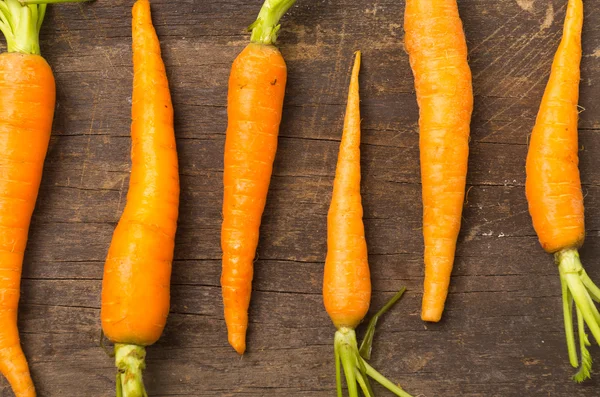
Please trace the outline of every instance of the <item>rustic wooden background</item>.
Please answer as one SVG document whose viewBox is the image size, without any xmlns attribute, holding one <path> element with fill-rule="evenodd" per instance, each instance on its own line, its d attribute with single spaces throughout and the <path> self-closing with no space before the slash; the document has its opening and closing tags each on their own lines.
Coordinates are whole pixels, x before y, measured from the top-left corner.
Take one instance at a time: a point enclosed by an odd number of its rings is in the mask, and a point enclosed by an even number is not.
<svg viewBox="0 0 600 397">
<path fill-rule="evenodd" d="M 334 396 L 333 328 L 323 308 L 320 290 L 326 243 L 326 217 L 342 123 L 352 52 L 360 48 L 364 54 L 362 77 L 364 207 L 373 283 L 373 308 L 379 307 L 403 284 L 410 289 L 402 303 L 380 323 L 372 363 L 416 396 L 537 396 L 570 397 L 599 395 L 600 362 L 594 380 L 575 386 L 564 343 L 559 278 L 551 257 L 539 247 L 528 217 L 523 185 L 526 146 L 561 30 L 566 0 L 459 0 L 469 46 L 475 96 L 467 202 L 447 310 L 441 323 L 427 326 L 419 318 L 422 265 L 421 211 L 418 156 L 417 112 L 412 77 L 402 43 L 403 2 L 392 0 L 300 0 L 285 18 L 279 45 L 289 65 L 289 80 L 278 155 L 262 229 L 251 310 L 248 352 L 240 359 L 227 344 L 219 287 L 222 154 L 226 124 L 226 85 L 231 62 L 249 39 L 243 28 L 254 20 L 262 0 L 153 0 L 153 12 L 172 86 L 181 169 L 182 202 L 172 282 L 172 310 L 163 338 L 148 350 L 146 381 L 150 396 Z M 56 73 L 58 101 L 54 130 L 25 261 L 20 312 L 20 334 L 40 396 L 114 396 L 114 368 L 99 345 L 99 305 L 103 263 L 113 229 L 123 209 L 128 180 L 131 77 L 130 0 L 97 1 L 88 5 L 59 5 L 50 7 L 42 34 L 42 51 Z M 581 91 L 581 170 L 586 197 L 588 238 L 581 254 L 591 276 L 600 281 L 600 75 L 600 4 L 587 1 Z M 4 380 L 0 380 L 0 396 L 13 396 Z"/>
</svg>

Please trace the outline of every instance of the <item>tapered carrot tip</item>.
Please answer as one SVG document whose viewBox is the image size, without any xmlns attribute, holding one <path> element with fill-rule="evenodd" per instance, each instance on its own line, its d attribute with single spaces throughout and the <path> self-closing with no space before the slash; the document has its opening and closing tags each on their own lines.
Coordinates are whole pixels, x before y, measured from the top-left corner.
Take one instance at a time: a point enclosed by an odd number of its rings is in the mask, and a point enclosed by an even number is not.
<svg viewBox="0 0 600 397">
<path fill-rule="evenodd" d="M 422 310 L 421 317 L 423 321 L 430 322 L 438 322 L 441 320 L 442 314 L 442 310 L 438 309 L 439 308 L 427 307 L 423 307 Z"/>
<path fill-rule="evenodd" d="M 446 283 L 426 283 L 426 289 L 423 296 L 421 317 L 423 321 L 432 322 L 440 322 L 443 313 L 445 301 L 447 296 L 448 286 Z"/>
<path fill-rule="evenodd" d="M 245 353 L 246 347 L 246 337 L 245 333 L 229 333 L 228 336 L 228 340 L 231 346 L 235 349 L 237 353 L 241 355 Z"/>
</svg>

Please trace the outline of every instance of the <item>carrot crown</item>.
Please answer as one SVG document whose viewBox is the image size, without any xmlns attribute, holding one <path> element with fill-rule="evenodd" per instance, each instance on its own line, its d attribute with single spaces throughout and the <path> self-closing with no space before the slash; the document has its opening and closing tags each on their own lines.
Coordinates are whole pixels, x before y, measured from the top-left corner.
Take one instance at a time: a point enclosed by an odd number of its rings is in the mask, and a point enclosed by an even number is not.
<svg viewBox="0 0 600 397">
<path fill-rule="evenodd" d="M 40 55 L 39 34 L 45 14 L 47 4 L 55 3 L 74 2 L 83 2 L 89 0 L 0 0 L 0 29 L 6 38 L 7 44 L 7 51 L 28 54 Z"/>
<path fill-rule="evenodd" d="M 248 27 L 248 30 L 252 32 L 251 37 L 251 42 L 270 45 L 275 43 L 277 39 L 277 35 L 280 27 L 279 21 L 288 9 L 294 4 L 296 0 L 266 0 L 263 5 L 255 22 Z"/>
</svg>

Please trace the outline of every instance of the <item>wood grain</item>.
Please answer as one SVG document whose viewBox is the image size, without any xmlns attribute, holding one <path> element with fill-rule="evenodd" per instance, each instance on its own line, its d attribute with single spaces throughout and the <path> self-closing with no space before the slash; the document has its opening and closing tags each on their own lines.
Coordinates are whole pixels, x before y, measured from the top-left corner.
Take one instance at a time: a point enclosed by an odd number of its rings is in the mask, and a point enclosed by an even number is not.
<svg viewBox="0 0 600 397">
<path fill-rule="evenodd" d="M 459 4 L 468 41 L 476 95 L 468 183 L 470 188 L 446 313 L 442 323 L 427 326 L 419 319 L 422 264 L 421 210 L 418 155 L 417 110 L 410 70 L 402 42 L 403 3 L 392 0 L 301 0 L 284 19 L 279 45 L 289 65 L 289 80 L 279 148 L 258 251 L 247 353 L 241 360 L 227 344 L 219 287 L 222 155 L 226 122 L 226 84 L 231 62 L 249 39 L 243 29 L 254 20 L 262 0 L 153 0 L 153 17 L 161 41 L 172 90 L 181 167 L 182 205 L 173 273 L 172 312 L 163 338 L 148 350 L 147 388 L 151 396 L 286 396 L 321 397 L 334 395 L 333 328 L 323 308 L 320 292 L 325 249 L 326 217 L 341 130 L 352 52 L 363 50 L 362 92 L 363 132 L 363 198 L 374 290 L 372 308 L 379 307 L 403 284 L 410 290 L 399 306 L 381 321 L 372 364 L 416 396 L 555 397 L 598 396 L 598 376 L 582 385 L 572 383 L 563 332 L 559 278 L 551 257 L 542 252 L 530 223 L 524 192 L 524 168 L 527 143 L 561 31 L 565 0 L 461 0 Z M 131 84 L 130 1 L 114 0 L 81 5 L 51 5 L 42 34 L 42 50 L 57 75 L 58 103 L 53 135 L 26 256 L 20 314 L 22 340 L 40 396 L 114 396 L 114 364 L 99 346 L 99 309 L 102 268 L 112 233 L 124 205 L 128 181 Z M 581 255 L 592 278 L 600 279 L 600 158 L 600 29 L 600 4 L 587 1 L 581 91 L 581 167 L 586 202 L 587 240 Z M 5 381 L 0 379 L 0 397 L 13 396 Z"/>
</svg>

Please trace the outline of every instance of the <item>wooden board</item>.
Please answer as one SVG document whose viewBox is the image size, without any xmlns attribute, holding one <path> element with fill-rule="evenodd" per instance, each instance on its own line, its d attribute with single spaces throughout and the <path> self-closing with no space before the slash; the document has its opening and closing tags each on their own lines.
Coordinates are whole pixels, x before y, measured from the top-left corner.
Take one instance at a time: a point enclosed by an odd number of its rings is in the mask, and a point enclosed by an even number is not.
<svg viewBox="0 0 600 397">
<path fill-rule="evenodd" d="M 263 224 L 255 277 L 247 355 L 240 359 L 227 344 L 219 287 L 222 156 L 226 123 L 226 85 L 231 62 L 249 40 L 244 28 L 254 20 L 262 0 L 153 0 L 153 13 L 169 74 L 175 108 L 182 188 L 182 203 L 172 283 L 172 310 L 163 338 L 148 350 L 146 381 L 150 396 L 334 396 L 335 388 L 332 340 L 335 332 L 323 308 L 320 290 L 326 243 L 326 213 L 329 202 L 353 51 L 362 49 L 363 173 L 365 219 L 373 280 L 373 308 L 377 308 L 404 284 L 410 291 L 398 307 L 380 322 L 372 364 L 416 396 L 537 396 L 570 397 L 599 395 L 600 366 L 596 365 L 595 379 L 579 386 L 572 382 L 564 338 L 559 279 L 552 257 L 542 252 L 530 223 L 524 193 L 524 168 L 527 142 L 559 38 L 566 5 L 565 0 L 461 0 L 459 4 L 469 45 L 475 95 L 467 202 L 447 309 L 441 324 L 425 325 L 419 318 L 422 277 L 422 248 L 417 119 L 418 113 L 407 55 L 403 49 L 403 2 L 392 0 L 301 0 L 284 19 L 279 45 L 289 65 L 289 80 L 279 149 Z M 42 34 L 42 50 L 57 75 L 58 104 L 53 135 L 26 255 L 19 322 L 23 343 L 40 396 L 114 396 L 114 363 L 99 346 L 99 311 L 102 267 L 112 233 L 124 205 L 128 182 L 131 81 L 130 0 L 98 1 L 88 5 L 51 5 Z M 600 280 L 600 66 L 600 3 L 587 1 L 581 91 L 581 168 L 586 200 L 587 241 L 581 255 L 593 279 Z M 0 379 L 0 397 L 12 396 L 6 382 Z M 599 348 L 592 348 L 593 356 L 600 358 Z"/>
</svg>

